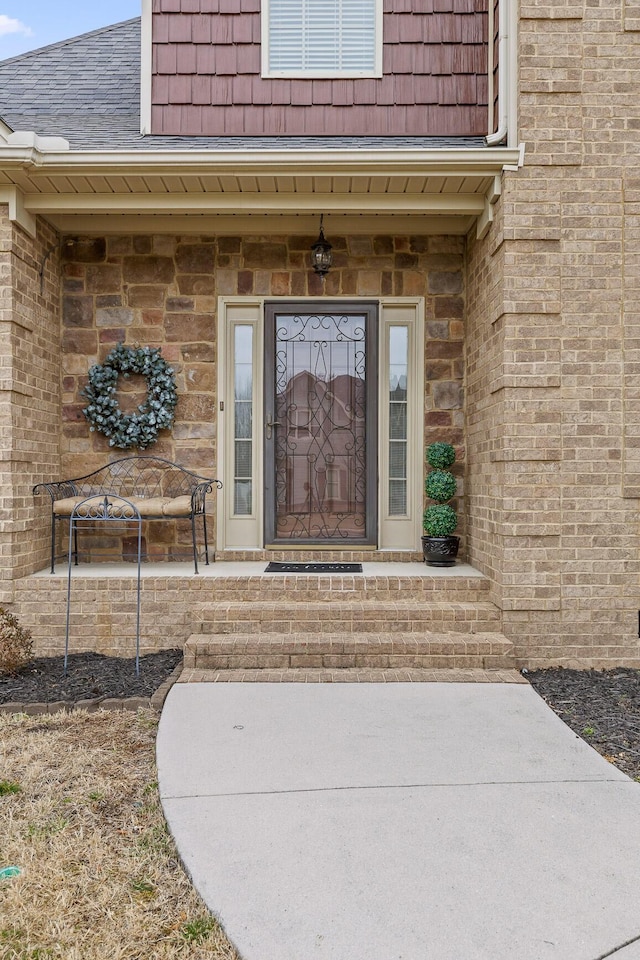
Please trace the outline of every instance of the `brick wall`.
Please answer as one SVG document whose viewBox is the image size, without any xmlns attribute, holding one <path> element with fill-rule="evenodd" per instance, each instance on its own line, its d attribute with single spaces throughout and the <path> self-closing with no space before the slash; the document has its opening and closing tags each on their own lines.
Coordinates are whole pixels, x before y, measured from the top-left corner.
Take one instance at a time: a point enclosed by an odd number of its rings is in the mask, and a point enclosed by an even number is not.
<svg viewBox="0 0 640 960">
<path fill-rule="evenodd" d="M 471 561 L 491 575 L 495 599 L 504 611 L 504 626 L 526 663 L 557 662 L 599 665 L 638 657 L 637 631 L 639 454 L 638 332 L 637 138 L 640 110 L 631 71 L 639 52 L 640 34 L 628 26 L 617 3 L 548 5 L 529 1 L 522 6 L 520 29 L 520 131 L 527 148 L 525 169 L 507 174 L 494 228 L 481 243 L 471 242 L 468 255 L 468 354 L 469 548 Z"/>
<path fill-rule="evenodd" d="M 216 361 L 217 297 L 224 295 L 258 295 L 267 297 L 422 296 L 426 304 L 426 346 L 425 445 L 436 440 L 452 441 L 458 448 L 461 491 L 464 470 L 463 355 L 464 337 L 463 238 L 455 237 L 332 237 L 334 266 L 323 284 L 309 268 L 309 249 L 315 237 L 202 238 L 159 236 L 110 237 L 66 242 L 63 247 L 62 476 L 84 475 L 109 460 L 132 453 L 109 447 L 107 438 L 91 432 L 81 410 L 86 404 L 80 395 L 90 365 L 102 361 L 117 342 L 158 346 L 175 371 L 179 395 L 175 427 L 146 452 L 164 456 L 206 476 L 216 476 Z M 155 524 L 146 536 L 148 556 L 159 559 L 190 555 L 190 534 L 185 525 Z M 116 538 L 91 538 L 94 553 L 119 556 L 123 548 Z M 120 393 L 122 409 L 143 399 L 145 382 L 134 384 L 143 393 Z"/>
<path fill-rule="evenodd" d="M 0 603 L 11 602 L 13 581 L 46 563 L 48 526 L 41 510 L 34 511 L 31 487 L 44 477 L 59 474 L 59 402 L 60 337 L 59 330 L 59 237 L 43 220 L 38 223 L 37 239 L 33 240 L 9 221 L 6 207 L 0 206 L 0 547 L 2 559 L 0 567 Z"/>
</svg>

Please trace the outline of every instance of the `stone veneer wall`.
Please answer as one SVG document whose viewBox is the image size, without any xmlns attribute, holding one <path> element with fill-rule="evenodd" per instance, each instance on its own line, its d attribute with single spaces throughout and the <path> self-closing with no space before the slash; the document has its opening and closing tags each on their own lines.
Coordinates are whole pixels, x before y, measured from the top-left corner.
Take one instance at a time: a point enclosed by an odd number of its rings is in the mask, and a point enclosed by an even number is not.
<svg viewBox="0 0 640 960">
<path fill-rule="evenodd" d="M 89 431 L 80 394 L 89 366 L 102 360 L 117 342 L 158 346 L 174 368 L 180 397 L 173 431 L 165 433 L 146 454 L 164 456 L 206 476 L 216 476 L 216 353 L 217 297 L 223 295 L 256 295 L 268 297 L 422 296 L 426 304 L 426 352 L 425 444 L 441 439 L 453 442 L 458 447 L 461 496 L 464 468 L 463 404 L 464 294 L 463 285 L 464 239 L 459 237 L 332 237 L 334 266 L 323 284 L 309 268 L 309 250 L 314 237 L 225 237 L 133 236 L 69 240 L 63 246 L 62 476 L 80 476 L 110 460 L 134 452 L 111 449 L 103 436 Z M 150 558 L 189 556 L 189 533 L 184 525 L 156 524 L 147 533 L 147 552 Z M 101 555 L 123 550 L 114 538 L 92 538 L 91 544 Z M 123 393 L 121 406 L 135 401 Z"/>
<path fill-rule="evenodd" d="M 59 441 L 60 431 L 60 308 L 59 237 L 45 221 L 39 220 L 36 241 L 9 221 L 7 206 L 0 206 L 0 436 L 0 557 L 0 603 L 10 603 L 13 596 L 12 581 L 45 565 L 48 552 L 48 521 L 41 510 L 35 510 L 31 487 L 46 476 L 58 475 L 60 471 Z"/>
<path fill-rule="evenodd" d="M 636 3 L 623 9 L 613 0 L 588 5 L 581 0 L 523 0 L 520 25 L 520 134 L 526 145 L 525 167 L 505 176 L 496 221 L 483 242 L 470 242 L 468 254 L 468 498 L 470 559 L 493 579 L 493 599 L 504 610 L 504 632 L 513 639 L 523 662 L 598 665 L 640 661 L 637 621 L 640 558 L 638 499 L 640 495 L 640 234 L 640 182 L 638 175 L 640 104 L 637 95 L 637 64 L 640 51 L 640 19 Z"/>
</svg>

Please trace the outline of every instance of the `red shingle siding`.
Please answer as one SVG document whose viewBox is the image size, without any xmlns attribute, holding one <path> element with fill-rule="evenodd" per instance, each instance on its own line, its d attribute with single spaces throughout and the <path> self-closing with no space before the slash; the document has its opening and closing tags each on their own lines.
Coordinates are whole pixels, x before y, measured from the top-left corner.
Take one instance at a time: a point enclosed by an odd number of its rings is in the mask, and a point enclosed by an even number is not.
<svg viewBox="0 0 640 960">
<path fill-rule="evenodd" d="M 487 0 L 384 0 L 383 47 L 383 77 L 379 79 L 261 79 L 260 0 L 153 0 L 153 36 L 152 133 L 175 135 L 479 135 L 487 132 Z"/>
</svg>

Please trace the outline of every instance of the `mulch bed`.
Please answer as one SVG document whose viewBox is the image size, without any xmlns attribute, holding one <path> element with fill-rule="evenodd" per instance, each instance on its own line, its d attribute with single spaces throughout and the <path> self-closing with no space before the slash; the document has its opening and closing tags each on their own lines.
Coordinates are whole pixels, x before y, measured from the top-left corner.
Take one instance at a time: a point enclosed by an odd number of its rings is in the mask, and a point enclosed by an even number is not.
<svg viewBox="0 0 640 960">
<path fill-rule="evenodd" d="M 538 693 L 571 729 L 617 767 L 630 777 L 640 781 L 640 669 L 618 668 L 605 671 L 580 671 L 569 669 L 554 668 L 527 672 L 526 677 Z"/>
<path fill-rule="evenodd" d="M 71 702 L 101 698 L 150 697 L 170 675 L 182 658 L 181 650 L 171 649 L 140 657 L 140 676 L 136 677 L 134 659 L 105 656 L 97 653 L 69 654 L 67 676 L 64 675 L 62 656 L 35 659 L 16 676 L 0 675 L 0 703 L 34 703 Z"/>
</svg>

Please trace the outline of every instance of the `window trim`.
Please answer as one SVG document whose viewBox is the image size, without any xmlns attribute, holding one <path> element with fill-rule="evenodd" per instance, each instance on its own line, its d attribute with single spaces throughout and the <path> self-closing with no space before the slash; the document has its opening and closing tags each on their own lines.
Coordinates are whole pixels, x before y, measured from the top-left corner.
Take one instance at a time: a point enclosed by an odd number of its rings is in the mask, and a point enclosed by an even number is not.
<svg viewBox="0 0 640 960">
<path fill-rule="evenodd" d="M 258 549 L 257 532 L 262 526 L 263 481 L 261 444 L 263 415 L 262 397 L 263 387 L 263 307 L 261 298 L 241 297 L 220 297 L 218 301 L 218 372 L 217 459 L 222 471 L 224 495 L 217 498 L 217 529 L 218 549 Z M 235 329 L 239 326 L 249 326 L 253 328 L 252 346 L 253 382 L 252 398 L 253 410 L 252 449 L 252 477 L 253 483 L 252 510 L 250 514 L 235 514 L 235 466 L 234 449 L 235 437 L 234 412 L 235 388 L 234 365 Z"/>
<path fill-rule="evenodd" d="M 380 301 L 379 330 L 379 412 L 379 530 L 378 543 L 381 550 L 405 550 L 409 548 L 417 551 L 421 550 L 424 470 L 425 324 L 425 298 L 382 297 Z M 388 453 L 390 434 L 388 394 L 389 344 L 389 329 L 393 326 L 407 327 L 408 333 L 409 385 L 407 395 L 407 498 L 405 515 L 390 514 L 389 507 L 390 460 Z"/>
<path fill-rule="evenodd" d="M 271 70 L 269 62 L 270 14 L 270 0 L 262 0 L 261 7 L 261 78 L 267 79 L 374 79 L 383 77 L 383 0 L 375 0 L 375 62 L 373 70 Z"/>
</svg>

